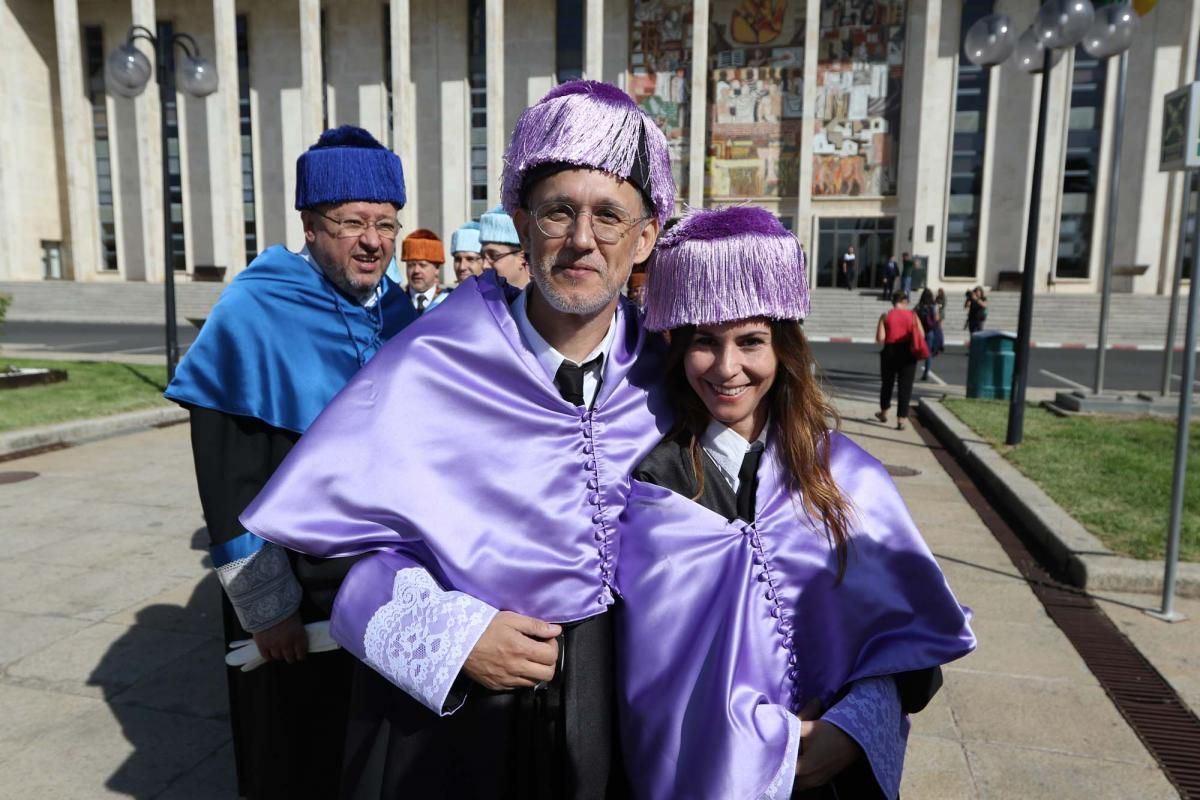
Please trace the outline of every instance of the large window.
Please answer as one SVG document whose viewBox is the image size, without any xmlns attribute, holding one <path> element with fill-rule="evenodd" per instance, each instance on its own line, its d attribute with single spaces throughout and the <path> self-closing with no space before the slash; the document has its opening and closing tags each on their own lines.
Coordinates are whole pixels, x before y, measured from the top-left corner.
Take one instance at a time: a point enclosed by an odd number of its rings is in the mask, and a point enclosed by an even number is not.
<svg viewBox="0 0 1200 800">
<path fill-rule="evenodd" d="M 978 239 L 987 121 L 987 106 L 991 69 L 971 64 L 960 47 L 956 92 L 952 158 L 950 175 L 944 275 L 949 278 L 974 278 L 977 272 Z M 994 0 L 969 0 L 964 3 L 961 17 L 960 38 L 977 20 L 993 12 Z"/>
<path fill-rule="evenodd" d="M 583 0 L 557 0 L 556 17 L 556 77 L 558 83 L 583 78 L 584 22 Z M 590 76 L 598 80 L 601 76 Z"/>
<path fill-rule="evenodd" d="M 845 280 L 841 274 L 840 264 L 850 245 L 855 248 L 856 264 L 856 279 L 851 289 L 877 289 L 882 287 L 884 267 L 888 259 L 899 254 L 895 252 L 895 217 L 847 218 L 833 218 L 821 217 L 819 221 L 816 285 L 820 287 L 845 287 Z"/>
<path fill-rule="evenodd" d="M 164 118 L 162 122 L 166 130 L 166 151 L 163 156 L 167 163 L 167 185 L 170 207 L 169 228 L 172 245 L 171 267 L 178 272 L 186 269 L 185 232 L 182 198 L 182 163 L 179 133 L 177 96 L 173 83 L 162 102 Z M 174 36 L 173 22 L 159 21 L 157 27 L 160 41 L 171 42 Z M 165 68 L 168 75 L 175 76 L 175 47 L 164 47 L 166 61 Z"/>
<path fill-rule="evenodd" d="M 93 132 L 95 147 L 98 212 L 101 253 L 101 269 L 113 271 L 118 270 L 118 265 L 113 198 L 111 149 L 108 131 L 104 69 L 104 54 L 102 28 L 98 26 L 84 27 L 84 43 L 86 63 L 86 89 L 92 109 Z"/>
<path fill-rule="evenodd" d="M 1093 58 L 1080 46 L 1076 48 L 1070 107 L 1057 259 L 1055 275 L 1059 278 L 1088 278 L 1089 271 L 1104 108 L 1104 97 L 1107 63 Z"/>
<path fill-rule="evenodd" d="M 488 210 L 487 143 L 487 82 L 486 59 L 486 20 L 484 0 L 468 0 L 469 26 L 468 73 L 470 92 L 470 156 L 471 216 L 476 219 Z"/>
<path fill-rule="evenodd" d="M 245 259 L 248 264 L 256 257 L 258 250 L 257 246 L 251 110 L 247 20 L 245 15 L 238 15 L 236 20 L 240 144 L 243 199 L 243 232 Z"/>
</svg>

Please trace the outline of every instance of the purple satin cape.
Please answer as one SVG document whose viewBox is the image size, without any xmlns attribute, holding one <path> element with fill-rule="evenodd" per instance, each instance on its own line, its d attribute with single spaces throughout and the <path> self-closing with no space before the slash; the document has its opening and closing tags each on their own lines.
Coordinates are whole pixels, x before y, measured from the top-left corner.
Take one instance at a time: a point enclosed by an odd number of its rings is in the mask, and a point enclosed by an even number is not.
<svg viewBox="0 0 1200 800">
<path fill-rule="evenodd" d="M 755 524 L 728 520 L 665 488 L 636 481 L 621 522 L 622 551 L 617 583 L 624 602 L 616 623 L 621 727 L 625 759 L 638 798 L 757 798 L 766 789 L 782 764 L 787 746 L 787 717 L 818 697 L 827 709 L 840 690 L 855 680 L 936 666 L 966 655 L 976 646 L 965 609 L 958 604 L 883 465 L 841 434 L 830 433 L 833 477 L 856 505 L 857 515 L 845 578 L 835 587 L 836 555 L 784 485 L 776 450 L 770 443 L 760 466 Z"/>
<path fill-rule="evenodd" d="M 664 345 L 659 337 L 643 333 L 635 307 L 622 300 L 614 323 L 618 328 L 594 406 L 589 412 L 565 402 L 521 338 L 508 306 L 517 291 L 499 284 L 491 271 L 458 287 L 433 314 L 422 315 L 356 375 L 309 429 L 241 519 L 249 531 L 291 549 L 323 558 L 383 550 L 355 565 L 339 593 L 331 622 L 334 639 L 362 658 L 362 634 L 373 613 L 390 599 L 395 571 L 414 564 L 426 567 L 444 588 L 462 591 L 496 607 L 555 622 L 577 621 L 603 612 L 612 601 L 617 553 L 616 524 L 629 490 L 631 470 L 663 436 L 671 420 L 659 382 Z"/>
</svg>

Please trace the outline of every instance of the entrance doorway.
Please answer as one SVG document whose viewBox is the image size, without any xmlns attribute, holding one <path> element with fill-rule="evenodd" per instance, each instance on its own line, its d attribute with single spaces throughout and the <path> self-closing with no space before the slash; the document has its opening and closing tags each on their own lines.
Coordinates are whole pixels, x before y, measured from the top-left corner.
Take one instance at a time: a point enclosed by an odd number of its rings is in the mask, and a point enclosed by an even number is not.
<svg viewBox="0 0 1200 800">
<path fill-rule="evenodd" d="M 876 217 L 872 218 L 819 218 L 818 260 L 816 279 L 817 287 L 846 287 L 841 270 L 841 261 L 849 246 L 853 246 L 856 254 L 857 273 L 854 289 L 883 289 L 884 266 L 888 258 L 895 256 L 899 264 L 899 254 L 895 250 L 895 217 Z"/>
</svg>

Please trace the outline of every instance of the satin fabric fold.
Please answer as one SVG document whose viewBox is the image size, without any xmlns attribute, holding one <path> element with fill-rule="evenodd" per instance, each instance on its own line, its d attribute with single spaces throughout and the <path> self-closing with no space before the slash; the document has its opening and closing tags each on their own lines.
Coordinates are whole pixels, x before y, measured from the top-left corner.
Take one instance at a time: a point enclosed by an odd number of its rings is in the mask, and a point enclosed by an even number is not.
<svg viewBox="0 0 1200 800">
<path fill-rule="evenodd" d="M 845 578 L 836 587 L 837 560 L 824 535 L 803 512 L 799 498 L 787 490 L 775 447 L 769 442 L 760 470 L 755 523 L 727 520 L 671 490 L 636 481 L 621 521 L 622 554 L 618 569 L 618 588 L 623 599 L 616 627 L 621 730 L 626 762 L 638 798 L 755 798 L 765 790 L 781 764 L 787 747 L 787 717 L 815 698 L 827 709 L 846 686 L 858 679 L 932 667 L 966 655 L 976 646 L 965 609 L 958 604 L 883 466 L 842 434 L 830 433 L 833 476 L 857 508 Z"/>
<path fill-rule="evenodd" d="M 264 251 L 225 288 L 164 394 L 178 403 L 259 419 L 273 427 L 303 433 L 344 384 L 391 338 L 417 317 L 404 291 L 385 277 L 381 285 L 383 290 L 376 307 L 366 308 L 341 294 L 307 259 L 277 244 Z"/>
<path fill-rule="evenodd" d="M 622 300 L 614 323 L 618 328 L 598 398 L 590 412 L 565 402 L 520 338 L 507 306 L 517 293 L 489 272 L 458 287 L 434 314 L 425 315 L 387 345 L 346 387 L 320 416 L 241 518 L 249 531 L 291 549 L 324 558 L 387 550 L 428 568 L 444 588 L 465 592 L 493 606 L 555 622 L 579 621 L 604 611 L 610 603 L 617 555 L 616 523 L 628 492 L 632 469 L 669 427 L 669 415 L 659 383 L 664 345 L 659 338 L 642 334 L 635 307 Z M 334 634 L 364 627 L 381 595 L 358 582 L 380 580 L 368 557 L 348 574 L 334 616 Z M 362 645 L 338 639 L 348 649 Z"/>
</svg>

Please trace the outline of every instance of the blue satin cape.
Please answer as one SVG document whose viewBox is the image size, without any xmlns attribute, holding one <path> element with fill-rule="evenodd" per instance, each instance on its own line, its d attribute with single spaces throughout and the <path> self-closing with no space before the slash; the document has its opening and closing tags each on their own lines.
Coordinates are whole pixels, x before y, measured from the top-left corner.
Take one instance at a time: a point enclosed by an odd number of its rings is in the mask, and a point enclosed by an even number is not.
<svg viewBox="0 0 1200 800">
<path fill-rule="evenodd" d="M 278 245 L 266 249 L 226 287 L 164 394 L 179 404 L 198 406 L 234 415 L 252 417 L 278 428 L 303 433 L 349 379 L 379 351 L 384 342 L 417 318 L 405 292 L 385 277 L 382 282 L 383 293 L 375 307 L 366 308 L 343 295 L 306 258 Z"/>
</svg>

